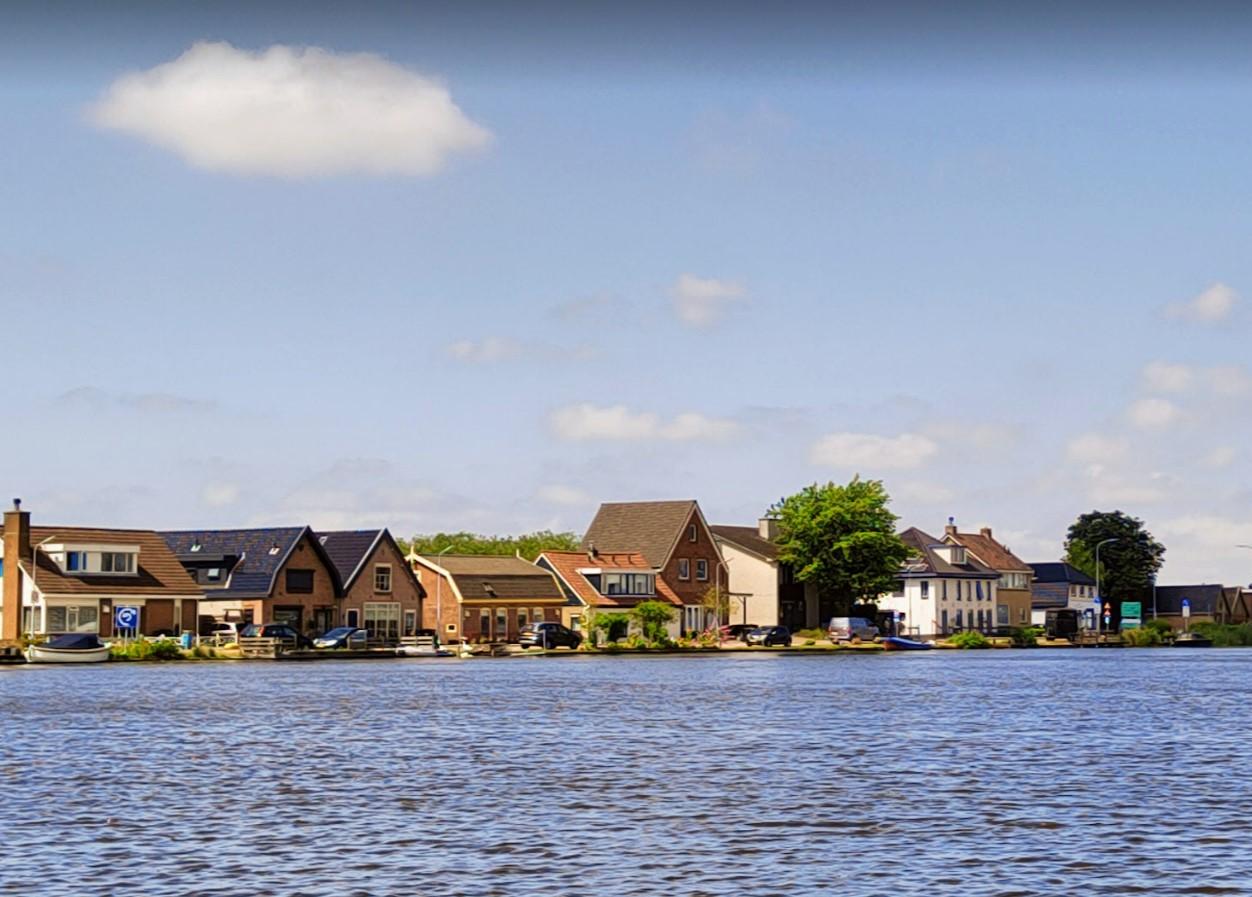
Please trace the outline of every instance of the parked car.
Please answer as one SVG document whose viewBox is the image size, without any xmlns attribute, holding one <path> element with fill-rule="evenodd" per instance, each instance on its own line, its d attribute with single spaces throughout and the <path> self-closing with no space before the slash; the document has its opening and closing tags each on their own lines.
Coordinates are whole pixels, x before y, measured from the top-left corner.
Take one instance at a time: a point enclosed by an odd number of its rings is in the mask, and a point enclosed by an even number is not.
<svg viewBox="0 0 1252 897">
<path fill-rule="evenodd" d="M 720 627 L 721 635 L 724 640 L 734 640 L 747 641 L 747 635 L 760 627 L 756 624 L 731 624 Z"/>
<path fill-rule="evenodd" d="M 240 638 L 270 638 L 281 639 L 300 648 L 310 648 L 314 645 L 310 639 L 296 631 L 291 625 L 283 623 L 273 623 L 259 624 L 253 623 L 246 626 L 240 633 Z"/>
<path fill-rule="evenodd" d="M 200 634 L 201 638 L 215 641 L 219 643 L 226 643 L 237 642 L 240 632 L 247 624 L 240 622 L 215 622 L 201 627 Z"/>
<path fill-rule="evenodd" d="M 783 626 L 762 626 L 754 629 L 747 633 L 744 640 L 749 645 L 758 645 L 766 647 L 781 646 L 790 646 L 792 642 L 792 637 L 788 628 Z"/>
<path fill-rule="evenodd" d="M 836 617 L 831 619 L 828 628 L 828 636 L 832 642 L 844 642 L 856 640 L 869 641 L 877 639 L 880 633 L 878 627 L 865 618 L 859 617 Z"/>
<path fill-rule="evenodd" d="M 351 648 L 362 649 L 367 647 L 368 634 L 366 630 L 357 627 L 343 626 L 328 631 L 313 641 L 313 647 L 320 649 L 328 649 Z"/>
<path fill-rule="evenodd" d="M 583 639 L 582 635 L 557 622 L 538 622 L 529 624 L 522 628 L 519 637 L 519 645 L 526 647 L 536 646 L 549 648 L 560 647 L 578 648 Z"/>
</svg>

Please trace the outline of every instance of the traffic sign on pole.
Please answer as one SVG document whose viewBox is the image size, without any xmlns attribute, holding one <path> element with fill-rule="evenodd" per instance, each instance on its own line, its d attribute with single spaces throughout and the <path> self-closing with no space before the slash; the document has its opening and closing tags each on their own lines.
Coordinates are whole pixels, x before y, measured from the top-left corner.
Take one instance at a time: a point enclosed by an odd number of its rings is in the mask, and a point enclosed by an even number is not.
<svg viewBox="0 0 1252 897">
<path fill-rule="evenodd" d="M 118 630 L 137 630 L 139 626 L 139 622 L 140 612 L 138 607 L 132 606 L 115 606 L 115 612 L 114 627 Z"/>
<path fill-rule="evenodd" d="M 1182 601 L 1182 616 L 1185 618 L 1189 618 L 1191 615 L 1191 609 L 1189 600 L 1184 598 Z"/>
</svg>

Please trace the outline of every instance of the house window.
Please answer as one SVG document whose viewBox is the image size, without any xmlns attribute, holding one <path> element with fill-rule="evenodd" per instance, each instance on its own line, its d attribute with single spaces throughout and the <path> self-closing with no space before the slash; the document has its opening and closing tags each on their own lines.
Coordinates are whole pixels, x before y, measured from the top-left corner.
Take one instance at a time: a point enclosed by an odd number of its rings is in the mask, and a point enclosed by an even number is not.
<svg viewBox="0 0 1252 897">
<path fill-rule="evenodd" d="M 509 631 L 508 622 L 508 611 L 504 608 L 497 608 L 495 614 L 495 639 L 499 641 L 503 641 L 507 640 Z"/>
<path fill-rule="evenodd" d="M 975 583 L 976 592 L 976 596 L 978 601 L 983 601 L 983 591 L 981 582 Z"/>
<path fill-rule="evenodd" d="M 217 582 L 221 580 L 222 576 L 222 568 L 208 568 L 206 576 L 208 582 Z"/>
<path fill-rule="evenodd" d="M 697 526 L 694 524 L 690 524 L 689 529 L 688 536 L 689 542 L 694 543 L 698 541 Z"/>
<path fill-rule="evenodd" d="M 386 564 L 380 564 L 375 566 L 374 571 L 374 589 L 376 592 L 387 593 L 391 592 L 391 566 Z"/>
<path fill-rule="evenodd" d="M 314 571 L 306 569 L 287 569 L 285 576 L 286 592 L 294 594 L 311 594 L 314 589 Z"/>
<path fill-rule="evenodd" d="M 404 636 L 414 636 L 417 632 L 417 615 L 415 611 L 404 611 Z"/>
<path fill-rule="evenodd" d="M 945 601 L 948 597 L 948 584 L 947 580 L 941 580 L 941 596 Z"/>
<path fill-rule="evenodd" d="M 135 555 L 130 553 L 110 552 L 103 552 L 101 558 L 101 571 L 107 573 L 133 573 L 135 569 Z"/>
<path fill-rule="evenodd" d="M 957 609 L 955 616 L 955 628 L 960 631 L 963 627 L 963 612 L 961 609 Z"/>
<path fill-rule="evenodd" d="M 359 626 L 359 613 L 357 609 L 350 609 L 346 611 L 345 621 L 345 625 L 355 628 Z"/>
<path fill-rule="evenodd" d="M 697 559 L 696 564 L 696 578 L 700 581 L 708 581 L 708 562 L 704 559 Z"/>
<path fill-rule="evenodd" d="M 1010 624 L 1010 615 L 1008 605 L 1000 604 L 996 608 L 997 625 L 1002 626 L 1006 626 Z"/>
<path fill-rule="evenodd" d="M 489 639 L 491 636 L 491 613 L 489 609 L 482 609 L 480 612 L 480 637 Z"/>
<path fill-rule="evenodd" d="M 545 617 L 545 612 L 543 608 L 534 608 L 533 613 L 532 620 L 536 622 L 544 621 Z"/>
<path fill-rule="evenodd" d="M 685 581 L 690 580 L 690 561 L 686 558 L 678 560 L 678 579 Z"/>
<path fill-rule="evenodd" d="M 947 609 L 942 609 L 940 617 L 940 626 L 942 634 L 947 634 L 949 626 L 949 613 Z"/>
<path fill-rule="evenodd" d="M 525 627 L 528 623 L 528 611 L 524 608 L 519 608 L 517 611 L 517 625 L 519 631 Z"/>
<path fill-rule="evenodd" d="M 70 606 L 47 606 L 46 611 L 46 633 L 98 633 L 99 619 L 98 605 L 72 605 Z"/>
<path fill-rule="evenodd" d="M 654 591 L 652 574 L 617 573 L 605 573 L 599 579 L 601 583 L 600 588 L 601 594 L 612 595 L 651 595 Z M 592 582 L 592 577 L 588 576 L 588 580 Z"/>
<path fill-rule="evenodd" d="M 929 582 L 924 580 L 920 584 L 920 597 L 923 599 L 929 599 Z"/>
<path fill-rule="evenodd" d="M 398 640 L 400 631 L 400 607 L 399 603 L 366 602 L 363 607 L 364 628 L 371 639 L 375 638 L 392 641 Z"/>
</svg>

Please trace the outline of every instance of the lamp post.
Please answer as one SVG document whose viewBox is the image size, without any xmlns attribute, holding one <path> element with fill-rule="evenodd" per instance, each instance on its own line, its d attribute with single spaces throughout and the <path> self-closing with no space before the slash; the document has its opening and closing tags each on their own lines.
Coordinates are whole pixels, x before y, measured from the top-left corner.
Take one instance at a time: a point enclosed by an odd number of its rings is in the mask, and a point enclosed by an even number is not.
<svg viewBox="0 0 1252 897">
<path fill-rule="evenodd" d="M 1100 585 L 1101 573 L 1099 557 L 1100 549 L 1103 545 L 1113 543 L 1120 540 L 1115 537 L 1103 540 L 1096 545 L 1095 553 L 1097 597 L 1101 603 L 1101 612 L 1103 609 L 1103 598 Z M 1098 631 L 1102 631 L 1101 622 L 1101 618 L 1098 612 L 1097 617 L 1097 627 Z"/>
</svg>

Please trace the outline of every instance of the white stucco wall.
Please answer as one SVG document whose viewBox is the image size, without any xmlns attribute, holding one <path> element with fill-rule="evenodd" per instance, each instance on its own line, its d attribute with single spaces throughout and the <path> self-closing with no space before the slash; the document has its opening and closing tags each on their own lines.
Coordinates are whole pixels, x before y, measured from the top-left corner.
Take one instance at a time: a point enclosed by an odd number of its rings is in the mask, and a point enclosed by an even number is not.
<svg viewBox="0 0 1252 897">
<path fill-rule="evenodd" d="M 744 622 L 746 604 L 747 623 L 761 625 L 776 625 L 779 621 L 778 576 L 777 564 L 745 551 L 726 541 L 718 540 L 729 574 L 728 591 L 735 596 L 746 593 L 746 598 L 732 597 L 730 603 L 730 623 L 735 624 Z"/>
<path fill-rule="evenodd" d="M 957 611 L 962 615 L 962 628 L 975 628 L 977 624 L 977 611 L 982 610 L 986 627 L 996 627 L 996 582 L 982 581 L 982 600 L 977 599 L 977 588 L 971 580 L 932 578 L 905 580 L 902 595 L 884 594 L 877 603 L 880 610 L 902 612 L 905 616 L 901 626 L 901 633 L 912 636 L 929 637 L 941 633 L 944 611 L 947 611 L 947 623 L 949 632 L 957 627 Z M 922 597 L 922 583 L 927 583 L 927 597 Z M 967 590 L 972 597 L 966 597 Z"/>
</svg>

